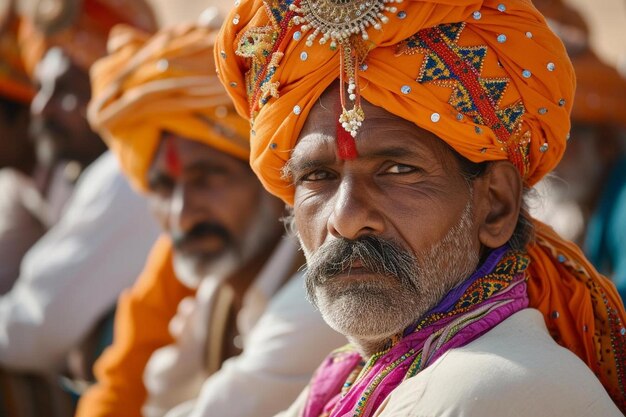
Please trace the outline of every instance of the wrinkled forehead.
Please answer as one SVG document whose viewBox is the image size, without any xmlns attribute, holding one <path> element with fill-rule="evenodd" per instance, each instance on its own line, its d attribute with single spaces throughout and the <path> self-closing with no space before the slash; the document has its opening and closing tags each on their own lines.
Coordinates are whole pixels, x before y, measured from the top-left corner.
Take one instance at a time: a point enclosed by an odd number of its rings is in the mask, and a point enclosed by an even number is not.
<svg viewBox="0 0 626 417">
<path fill-rule="evenodd" d="M 392 113 L 381 107 L 374 105 L 362 98 L 361 104 L 366 115 L 363 126 L 356 135 L 355 142 L 359 155 L 363 156 L 373 153 L 387 153 L 391 154 L 412 153 L 418 152 L 424 155 L 440 158 L 449 148 L 445 142 L 432 133 Z M 335 82 L 328 87 L 313 106 L 301 131 L 291 156 L 292 161 L 315 154 L 320 155 L 324 154 L 331 155 L 337 154 L 337 136 L 343 127 L 337 122 L 341 111 L 339 83 Z"/>
</svg>

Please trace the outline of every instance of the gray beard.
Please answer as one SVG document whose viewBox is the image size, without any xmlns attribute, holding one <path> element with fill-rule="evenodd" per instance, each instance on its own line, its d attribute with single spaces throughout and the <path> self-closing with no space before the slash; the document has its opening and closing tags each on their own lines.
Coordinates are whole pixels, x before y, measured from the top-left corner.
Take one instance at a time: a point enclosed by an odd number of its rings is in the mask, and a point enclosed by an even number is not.
<svg viewBox="0 0 626 417">
<path fill-rule="evenodd" d="M 211 260 L 206 260 L 174 252 L 173 265 L 177 278 L 185 285 L 190 288 L 197 288 L 203 279 L 213 279 L 224 280 L 248 263 L 264 249 L 276 234 L 278 220 L 273 208 L 273 198 L 267 192 L 262 192 L 259 208 L 242 241 L 238 248 L 230 247 L 220 256 Z"/>
<path fill-rule="evenodd" d="M 313 278 L 306 274 L 308 299 L 317 307 L 330 327 L 352 339 L 362 342 L 372 342 L 381 341 L 399 333 L 439 303 L 451 289 L 460 284 L 475 270 L 479 261 L 479 253 L 472 238 L 472 209 L 470 200 L 464 209 L 458 223 L 452 227 L 443 238 L 429 249 L 413 258 L 413 265 L 401 267 L 409 269 L 399 272 L 411 278 L 407 280 L 381 275 L 380 280 L 345 283 L 338 279 L 328 279 L 320 285 L 312 285 Z M 319 262 L 316 258 L 316 254 L 309 253 L 305 250 L 307 262 Z"/>
</svg>

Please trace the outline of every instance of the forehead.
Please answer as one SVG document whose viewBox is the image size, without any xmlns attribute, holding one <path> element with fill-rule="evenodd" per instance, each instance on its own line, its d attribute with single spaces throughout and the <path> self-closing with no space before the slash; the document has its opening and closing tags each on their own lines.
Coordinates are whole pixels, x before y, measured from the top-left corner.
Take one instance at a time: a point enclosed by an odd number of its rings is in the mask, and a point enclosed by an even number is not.
<svg viewBox="0 0 626 417">
<path fill-rule="evenodd" d="M 150 168 L 153 169 L 162 169 L 167 168 L 166 165 L 171 162 L 172 157 L 176 157 L 182 166 L 191 165 L 197 162 L 216 164 L 228 164 L 246 166 L 245 162 L 238 159 L 226 153 L 220 151 L 204 143 L 169 132 L 162 132 L 160 143 Z"/>
<path fill-rule="evenodd" d="M 399 153 L 403 150 L 407 154 L 418 154 L 426 158 L 433 158 L 446 161 L 452 154 L 446 144 L 434 134 L 419 127 L 414 124 L 362 99 L 362 105 L 365 115 L 365 119 L 357 134 L 355 141 L 358 152 L 361 157 L 377 153 Z M 309 156 L 326 154 L 336 154 L 336 144 L 335 139 L 337 135 L 339 108 L 338 102 L 339 92 L 338 86 L 335 84 L 326 91 L 312 108 L 302 129 L 292 155 L 294 161 Z"/>
</svg>

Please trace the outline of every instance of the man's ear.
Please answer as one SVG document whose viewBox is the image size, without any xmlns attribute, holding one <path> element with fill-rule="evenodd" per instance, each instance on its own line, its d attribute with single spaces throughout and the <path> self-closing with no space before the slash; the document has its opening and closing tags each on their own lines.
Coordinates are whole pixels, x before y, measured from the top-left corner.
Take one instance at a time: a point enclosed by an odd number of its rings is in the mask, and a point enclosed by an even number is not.
<svg viewBox="0 0 626 417">
<path fill-rule="evenodd" d="M 474 203 L 477 208 L 478 236 L 482 245 L 491 248 L 497 248 L 508 242 L 514 232 L 521 210 L 523 186 L 521 177 L 516 168 L 508 161 L 496 161 L 490 163 L 485 173 L 474 180 L 475 184 Z"/>
</svg>

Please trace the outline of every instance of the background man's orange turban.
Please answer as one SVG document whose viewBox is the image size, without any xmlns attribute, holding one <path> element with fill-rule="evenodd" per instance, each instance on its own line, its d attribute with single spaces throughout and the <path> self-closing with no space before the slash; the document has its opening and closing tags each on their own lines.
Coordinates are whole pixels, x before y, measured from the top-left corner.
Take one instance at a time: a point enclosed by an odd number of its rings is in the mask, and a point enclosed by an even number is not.
<svg viewBox="0 0 626 417">
<path fill-rule="evenodd" d="M 149 3 L 145 0 L 38 0 L 34 8 L 28 12 L 19 34 L 23 57 L 28 73 L 33 74 L 35 67 L 49 48 L 56 46 L 61 47 L 74 63 L 85 70 L 89 69 L 93 62 L 106 54 L 106 44 L 109 32 L 113 26 L 124 23 L 152 33 L 157 29 L 157 22 Z"/>
<path fill-rule="evenodd" d="M 571 116 L 572 120 L 579 123 L 602 124 L 611 124 L 626 127 L 626 80 L 619 74 L 617 70 L 601 61 L 593 51 L 589 43 L 589 30 L 586 23 L 578 12 L 565 4 L 560 0 L 535 0 L 534 4 L 545 15 L 549 25 L 563 41 L 576 71 L 577 84 L 574 105 Z"/>
<path fill-rule="evenodd" d="M 121 162 L 122 168 L 137 188 L 145 191 L 147 172 L 160 142 L 162 133 L 166 131 L 201 142 L 246 161 L 249 156 L 248 123 L 237 115 L 227 94 L 217 78 L 213 61 L 213 47 L 216 34 L 214 29 L 202 25 L 184 24 L 161 31 L 151 38 L 145 33 L 123 26 L 114 27 L 109 43 L 112 54 L 96 63 L 92 69 L 92 99 L 88 108 L 88 118 L 93 128 L 98 131 Z"/>
<path fill-rule="evenodd" d="M 354 0 L 343 2 L 328 0 L 243 0 L 232 12 L 221 30 L 216 49 L 219 74 L 240 113 L 251 120 L 251 165 L 268 190 L 292 205 L 294 188 L 282 175 L 282 168 L 289 157 L 308 114 L 326 88 L 340 76 L 350 83 L 358 104 L 358 96 L 437 135 L 463 156 L 473 161 L 511 160 L 527 185 L 533 185 L 556 166 L 562 156 L 568 139 L 575 86 L 574 72 L 564 46 L 529 0 L 406 0 L 400 3 L 389 0 Z M 536 222 L 536 242 L 530 245 L 529 297 L 532 306 L 540 310 L 553 337 L 584 360 L 597 375 L 620 408 L 626 413 L 626 313 L 613 285 L 593 269 L 576 246 L 563 241 L 550 228 Z M 336 38 L 343 18 L 356 23 L 346 50 Z M 336 26 L 327 36 L 315 31 L 322 21 L 326 27 Z M 358 21 L 368 14 L 371 20 L 361 21 L 368 34 L 364 36 Z M 323 17 L 324 11 L 334 9 L 334 15 Z"/>
</svg>

